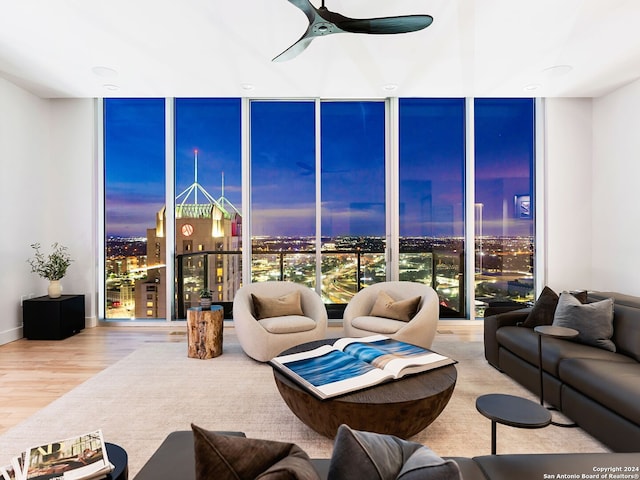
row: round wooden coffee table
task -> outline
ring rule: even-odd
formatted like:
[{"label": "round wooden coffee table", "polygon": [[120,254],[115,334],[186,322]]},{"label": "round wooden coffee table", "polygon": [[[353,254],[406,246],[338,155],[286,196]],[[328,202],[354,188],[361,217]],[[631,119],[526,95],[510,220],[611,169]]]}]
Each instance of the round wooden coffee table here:
[{"label": "round wooden coffee table", "polygon": [[[341,424],[346,424],[354,429],[394,435],[405,439],[414,435],[421,431],[434,421],[444,409],[451,397],[457,378],[457,371],[454,364],[426,372],[407,376],[401,379],[329,399],[320,400],[283,374],[274,368],[274,378],[278,389],[284,401],[295,415],[305,424],[320,434],[333,438]],[[282,354],[295,353],[312,349],[325,344],[332,344],[337,339],[327,339],[306,343],[287,350]]]}]

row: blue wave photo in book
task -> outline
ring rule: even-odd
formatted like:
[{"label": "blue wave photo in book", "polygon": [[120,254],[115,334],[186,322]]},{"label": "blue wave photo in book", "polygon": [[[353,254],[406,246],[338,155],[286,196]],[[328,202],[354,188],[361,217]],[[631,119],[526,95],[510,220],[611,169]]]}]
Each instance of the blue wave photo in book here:
[{"label": "blue wave photo in book", "polygon": [[379,335],[375,335],[367,337],[338,339],[331,345],[324,345],[308,351],[278,356],[271,360],[270,364],[297,382],[319,398],[324,399],[365,388],[388,381],[401,378],[406,375],[422,372],[456,363],[456,361],[424,348]]}]

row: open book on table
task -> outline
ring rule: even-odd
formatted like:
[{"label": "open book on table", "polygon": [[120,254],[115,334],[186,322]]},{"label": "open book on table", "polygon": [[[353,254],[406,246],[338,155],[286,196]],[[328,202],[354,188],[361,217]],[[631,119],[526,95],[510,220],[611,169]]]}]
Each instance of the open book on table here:
[{"label": "open book on table", "polygon": [[379,335],[367,336],[369,337],[339,339],[331,345],[324,345],[308,351],[283,355],[274,358],[269,362],[272,366],[291,378],[320,399],[324,399],[373,386],[384,382],[398,379],[406,375],[423,372],[456,363],[456,361],[427,349]]},{"label": "open book on table", "polygon": [[15,457],[10,466],[0,467],[0,477],[4,480],[83,480],[104,478],[115,468],[109,461],[101,429],[96,431],[70,438],[36,446],[28,449],[19,456]]}]

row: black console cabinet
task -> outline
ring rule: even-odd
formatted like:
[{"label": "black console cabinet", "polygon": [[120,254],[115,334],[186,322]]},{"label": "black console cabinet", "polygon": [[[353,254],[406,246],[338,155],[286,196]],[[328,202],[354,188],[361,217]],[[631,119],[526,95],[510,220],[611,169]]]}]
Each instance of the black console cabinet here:
[{"label": "black console cabinet", "polygon": [[23,333],[25,338],[40,340],[57,340],[66,338],[82,330],[85,325],[85,316],[84,295],[63,295],[58,298],[50,298],[46,296],[30,299],[23,301]]}]

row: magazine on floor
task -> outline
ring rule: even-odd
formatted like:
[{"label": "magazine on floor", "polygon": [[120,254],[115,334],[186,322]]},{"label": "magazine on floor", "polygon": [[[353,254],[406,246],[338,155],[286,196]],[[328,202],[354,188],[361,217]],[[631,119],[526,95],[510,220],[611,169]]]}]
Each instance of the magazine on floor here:
[{"label": "magazine on floor", "polygon": [[42,445],[32,447],[13,459],[11,466],[0,467],[0,472],[3,480],[84,480],[105,478],[114,468],[108,458],[105,444],[101,429],[92,432]]},{"label": "magazine on floor", "polygon": [[456,363],[454,360],[427,349],[400,341],[381,335],[375,335],[367,337],[338,339],[331,345],[324,345],[308,351],[297,353],[277,356],[269,362],[272,366],[291,378],[320,399],[326,399],[404,377],[406,375],[419,373]]},{"label": "magazine on floor", "polygon": [[[16,471],[22,472],[22,457],[15,457],[10,465],[0,466],[0,477],[4,480],[20,480],[22,477],[16,476]],[[18,465],[17,471],[15,465]]]}]

